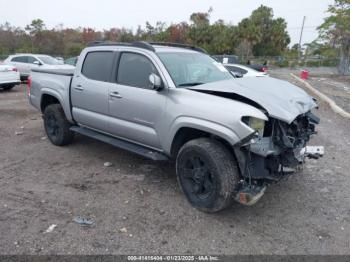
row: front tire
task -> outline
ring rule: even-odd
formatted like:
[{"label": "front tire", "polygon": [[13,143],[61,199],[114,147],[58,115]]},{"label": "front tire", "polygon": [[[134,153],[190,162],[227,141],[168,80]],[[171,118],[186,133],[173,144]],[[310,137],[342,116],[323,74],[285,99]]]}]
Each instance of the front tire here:
[{"label": "front tire", "polygon": [[51,104],[46,107],[44,111],[44,125],[46,133],[50,141],[55,145],[59,146],[63,146],[71,143],[74,136],[74,133],[70,129],[71,125],[66,118],[62,106],[59,104]]},{"label": "front tire", "polygon": [[239,181],[239,174],[235,158],[231,152],[220,142],[209,138],[199,138],[188,142],[181,148],[177,156],[176,163],[176,170],[179,183],[188,201],[196,208],[202,211],[210,213],[217,212],[229,206],[233,201],[236,187]]}]

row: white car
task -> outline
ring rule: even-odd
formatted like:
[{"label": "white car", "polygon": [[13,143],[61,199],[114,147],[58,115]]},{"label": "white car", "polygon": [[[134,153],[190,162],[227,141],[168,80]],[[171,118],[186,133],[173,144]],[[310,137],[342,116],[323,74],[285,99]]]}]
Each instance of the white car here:
[{"label": "white car", "polygon": [[47,55],[35,54],[17,54],[15,55],[10,55],[4,62],[4,64],[7,64],[12,65],[16,67],[20,73],[21,79],[26,79],[30,75],[30,71],[33,69],[41,68],[46,69],[68,69],[75,68],[69,65],[63,65],[62,62],[58,61],[57,59]]},{"label": "white car", "polygon": [[21,83],[20,79],[20,75],[16,67],[9,65],[2,65],[1,63],[0,68],[0,88],[5,90],[9,90],[13,88],[16,85]]},{"label": "white car", "polygon": [[270,76],[265,72],[260,72],[246,66],[238,64],[223,64],[227,70],[231,72],[232,73],[237,73],[242,75],[242,77],[265,77]]}]

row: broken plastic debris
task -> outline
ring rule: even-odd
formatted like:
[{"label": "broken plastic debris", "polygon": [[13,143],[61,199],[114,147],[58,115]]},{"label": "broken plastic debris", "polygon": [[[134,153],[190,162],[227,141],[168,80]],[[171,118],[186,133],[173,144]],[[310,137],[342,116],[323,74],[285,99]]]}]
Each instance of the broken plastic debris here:
[{"label": "broken plastic debris", "polygon": [[15,135],[22,135],[24,133],[21,131],[17,131],[16,130]]},{"label": "broken plastic debris", "polygon": [[113,164],[110,162],[105,162],[104,165],[106,167],[111,167]]},{"label": "broken plastic debris", "polygon": [[123,227],[125,228],[121,228],[119,231],[122,233],[127,233],[127,228]]},{"label": "broken plastic debris", "polygon": [[91,220],[78,216],[79,217],[76,217],[72,220],[75,222],[81,225],[88,226],[90,226],[94,224],[95,223]]},{"label": "broken plastic debris", "polygon": [[325,151],[324,150],[324,146],[307,146],[303,148],[300,153],[302,155],[304,155],[310,158],[314,158],[316,159],[323,156]]},{"label": "broken plastic debris", "polygon": [[53,232],[53,230],[58,226],[55,224],[50,225],[49,227],[45,232],[45,233],[49,233]]}]

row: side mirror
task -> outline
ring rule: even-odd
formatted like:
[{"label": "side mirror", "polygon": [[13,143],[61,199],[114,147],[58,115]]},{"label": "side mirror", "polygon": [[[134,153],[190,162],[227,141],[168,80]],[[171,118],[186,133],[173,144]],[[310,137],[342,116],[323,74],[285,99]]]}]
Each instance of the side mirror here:
[{"label": "side mirror", "polygon": [[231,75],[235,78],[242,78],[243,76],[244,75],[238,72],[230,71]]},{"label": "side mirror", "polygon": [[37,65],[41,66],[39,65],[43,65],[38,61],[37,60],[33,62],[33,64]]},{"label": "side mirror", "polygon": [[162,89],[163,87],[161,79],[159,76],[153,73],[151,75],[150,73],[149,80],[151,85],[154,90],[158,90],[157,91]]}]

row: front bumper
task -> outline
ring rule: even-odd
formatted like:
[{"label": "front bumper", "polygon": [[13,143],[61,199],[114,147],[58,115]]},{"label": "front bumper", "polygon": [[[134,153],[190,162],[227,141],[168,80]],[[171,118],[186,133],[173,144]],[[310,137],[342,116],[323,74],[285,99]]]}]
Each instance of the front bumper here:
[{"label": "front bumper", "polygon": [[268,126],[264,133],[263,137],[258,137],[252,138],[243,145],[234,148],[239,165],[242,177],[251,180],[259,180],[274,181],[282,179],[286,174],[290,174],[292,170],[298,169],[304,162],[306,157],[317,158],[324,154],[324,147],[315,147],[305,146],[315,132],[315,124],[319,124],[319,119],[310,112],[307,113],[299,116],[291,124],[287,124],[279,120],[273,119],[269,119]]}]

